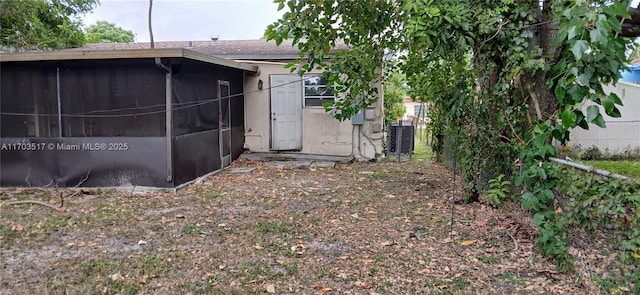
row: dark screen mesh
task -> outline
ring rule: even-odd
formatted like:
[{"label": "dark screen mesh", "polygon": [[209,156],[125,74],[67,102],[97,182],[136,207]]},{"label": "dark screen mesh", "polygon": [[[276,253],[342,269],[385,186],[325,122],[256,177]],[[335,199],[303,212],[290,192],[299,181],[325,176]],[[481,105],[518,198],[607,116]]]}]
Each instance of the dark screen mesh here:
[{"label": "dark screen mesh", "polygon": [[[139,185],[164,186],[177,185],[223,167],[221,154],[227,155],[224,161],[229,161],[243,152],[244,122],[243,71],[179,58],[163,58],[163,63],[172,67],[173,123],[172,156],[173,175],[167,175],[167,162],[165,130],[166,73],[151,59],[132,59],[20,62],[3,62],[0,67],[1,87],[0,141],[8,143],[54,144],[54,149],[31,151],[17,150],[3,151],[0,183],[7,185],[25,185],[25,178],[30,179],[27,185],[36,184],[43,185],[52,181],[61,186],[77,184],[79,179],[91,172],[85,184],[103,186],[128,184]],[[128,144],[125,150],[109,150],[113,143]],[[109,151],[93,149],[97,144],[106,147]],[[34,139],[30,137],[56,137],[60,138]],[[167,182],[167,176],[174,176],[172,183]],[[219,132],[221,124],[225,132]]]},{"label": "dark screen mesh", "polygon": [[[73,61],[61,63],[3,63],[1,69],[1,99],[2,115],[0,119],[2,137],[112,137],[135,136],[165,136],[165,76],[160,69],[157,69],[151,60],[139,61],[117,60],[119,61]],[[59,84],[60,105],[58,105],[58,76]],[[62,110],[62,116],[58,116],[58,109]]]},{"label": "dark screen mesh", "polygon": [[165,76],[159,69],[156,71],[148,65],[130,64],[115,64],[105,67],[76,66],[60,68],[62,112],[73,116],[63,116],[63,135],[70,137],[111,137],[134,136],[163,136],[165,132]]},{"label": "dark screen mesh", "polygon": [[217,101],[213,101],[217,96],[217,80],[218,72],[212,69],[211,65],[189,62],[184,62],[179,65],[174,65],[172,69],[173,73],[173,88],[174,110],[173,115],[174,135],[180,135],[216,129],[218,128],[218,108]]},{"label": "dark screen mesh", "polygon": [[58,136],[58,112],[56,88],[56,67],[48,67],[17,66],[13,64],[2,64],[0,75],[1,80],[0,95],[0,109],[4,113],[0,118],[0,133],[4,137],[53,137]]}]

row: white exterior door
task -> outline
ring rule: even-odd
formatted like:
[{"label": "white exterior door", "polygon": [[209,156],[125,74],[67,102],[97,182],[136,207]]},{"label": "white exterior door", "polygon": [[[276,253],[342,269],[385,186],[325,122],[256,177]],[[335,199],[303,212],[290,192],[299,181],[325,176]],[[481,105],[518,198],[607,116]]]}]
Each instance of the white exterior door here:
[{"label": "white exterior door", "polygon": [[271,103],[271,146],[272,150],[302,150],[302,80],[300,76],[294,75],[270,75]]}]

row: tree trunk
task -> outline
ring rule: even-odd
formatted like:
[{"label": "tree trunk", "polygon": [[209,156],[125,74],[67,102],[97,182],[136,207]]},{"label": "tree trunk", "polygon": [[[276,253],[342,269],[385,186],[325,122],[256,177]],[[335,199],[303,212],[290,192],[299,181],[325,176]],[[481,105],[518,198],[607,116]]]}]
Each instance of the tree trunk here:
[{"label": "tree trunk", "polygon": [[150,48],[153,49],[154,49],[154,41],[152,27],[152,4],[153,0],[149,0],[148,19],[148,25],[150,37]]},{"label": "tree trunk", "polygon": [[[542,121],[555,116],[558,110],[558,103],[554,93],[545,86],[548,79],[548,73],[545,72],[533,77],[526,75],[522,80],[523,94],[528,96],[530,104],[530,117]],[[538,26],[531,43],[531,48],[539,47],[543,51],[542,55],[547,59],[547,64],[555,64],[558,57],[557,48],[552,45],[557,35],[558,27],[558,23],[553,21],[554,13],[551,3],[553,1],[544,1],[541,8],[537,3],[532,7],[534,16],[536,17],[537,22],[542,25]]]}]

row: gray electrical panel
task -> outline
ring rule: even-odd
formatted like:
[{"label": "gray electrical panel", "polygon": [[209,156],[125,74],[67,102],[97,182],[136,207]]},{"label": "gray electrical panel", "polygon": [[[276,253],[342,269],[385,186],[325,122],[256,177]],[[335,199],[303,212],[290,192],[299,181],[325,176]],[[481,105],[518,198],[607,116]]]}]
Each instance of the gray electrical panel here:
[{"label": "gray electrical panel", "polygon": [[364,123],[364,113],[361,109],[360,112],[351,117],[352,126],[353,125],[363,125]]}]

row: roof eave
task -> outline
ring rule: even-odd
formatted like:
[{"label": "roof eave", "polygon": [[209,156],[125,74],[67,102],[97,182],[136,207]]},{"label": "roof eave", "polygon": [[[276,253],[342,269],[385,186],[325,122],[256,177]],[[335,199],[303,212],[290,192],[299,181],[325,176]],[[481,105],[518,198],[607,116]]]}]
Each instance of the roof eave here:
[{"label": "roof eave", "polygon": [[224,59],[241,60],[295,60],[300,59],[299,54],[234,54],[216,54],[213,56]]},{"label": "roof eave", "polygon": [[0,54],[0,62],[42,61],[68,60],[113,59],[157,58],[185,58],[228,67],[255,73],[259,70],[257,66],[244,64],[221,58],[204,54],[191,50],[181,48],[177,49],[171,49],[136,49],[114,50],[85,50],[77,51],[65,50],[61,51],[39,52],[14,53]]}]

